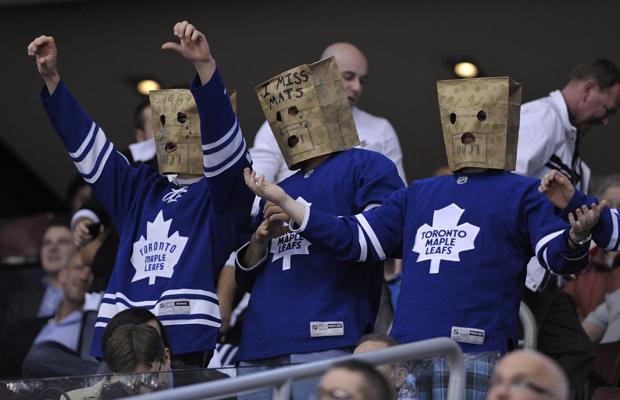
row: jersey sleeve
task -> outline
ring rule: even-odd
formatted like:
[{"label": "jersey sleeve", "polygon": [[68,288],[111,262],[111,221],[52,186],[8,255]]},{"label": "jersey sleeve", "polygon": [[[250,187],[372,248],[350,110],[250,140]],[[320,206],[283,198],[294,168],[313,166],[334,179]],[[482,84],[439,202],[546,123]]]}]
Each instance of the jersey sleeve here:
[{"label": "jersey sleeve", "polygon": [[[200,117],[201,139],[203,152],[204,174],[207,179],[212,190],[214,204],[216,209],[224,212],[232,208],[231,204],[242,205],[235,212],[249,214],[253,197],[243,181],[243,169],[250,166],[251,160],[236,116],[232,108],[226,89],[217,69],[210,81],[202,85],[198,77],[194,79],[191,90],[196,101]],[[249,206],[244,204],[249,202]]]},{"label": "jersey sleeve", "polygon": [[521,215],[525,230],[520,233],[528,236],[533,252],[542,266],[549,271],[560,274],[572,274],[586,267],[588,259],[588,245],[572,251],[568,245],[569,225],[555,214],[552,204],[541,194],[536,190],[537,183],[531,185],[521,199]]},{"label": "jersey sleeve", "polygon": [[382,205],[356,215],[347,217],[336,217],[306,206],[304,221],[296,231],[312,242],[320,245],[345,262],[376,262],[384,260],[389,257],[396,258],[400,256],[407,197],[407,188],[402,188],[389,196]]},{"label": "jersey sleeve", "polygon": [[367,210],[383,203],[386,198],[395,191],[402,188],[404,185],[402,180],[398,173],[397,169],[393,162],[381,154],[367,151],[363,153],[366,156],[361,164],[361,168],[357,170],[355,175],[356,183],[356,190],[354,198],[355,204],[357,210]]},{"label": "jersey sleeve", "polygon": [[[618,210],[613,208],[605,207],[601,213],[599,221],[592,230],[592,236],[595,243],[601,248],[611,251],[618,251],[620,247],[620,214]],[[565,209],[561,211],[561,217],[568,221],[568,213],[573,212],[584,204],[589,207],[593,204],[599,204],[598,198],[588,196],[582,192],[576,189],[574,195]]]},{"label": "jersey sleeve", "polygon": [[91,185],[98,199],[107,211],[117,227],[121,226],[129,209],[135,197],[135,190],[153,171],[148,167],[133,168],[122,154],[116,150],[114,145],[106,136],[102,128],[87,115],[74,98],[62,80],[51,96],[46,87],[42,88],[41,99],[49,119],[63,142],[71,158],[84,180]]}]

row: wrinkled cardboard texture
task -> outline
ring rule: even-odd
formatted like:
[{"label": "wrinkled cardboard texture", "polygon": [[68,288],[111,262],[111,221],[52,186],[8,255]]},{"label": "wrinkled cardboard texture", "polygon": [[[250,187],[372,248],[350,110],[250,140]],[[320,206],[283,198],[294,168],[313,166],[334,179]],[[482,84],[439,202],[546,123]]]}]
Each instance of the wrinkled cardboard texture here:
[{"label": "wrinkled cardboard texture", "polygon": [[[190,90],[186,89],[165,89],[148,92],[154,123],[158,166],[161,174],[183,174],[197,176],[202,176],[204,172],[200,128],[200,118],[195,100]],[[229,90],[229,96],[233,109],[236,113],[236,103],[237,95],[235,90]]]},{"label": "wrinkled cardboard texture", "polygon": [[[519,127],[522,85],[507,77],[480,78],[437,81],[437,88],[440,114],[449,167],[452,172],[468,167],[509,170],[515,170]],[[470,132],[476,140],[468,145],[462,142],[463,134]]]},{"label": "wrinkled cardboard texture", "polygon": [[355,147],[360,144],[352,113],[335,60],[331,57],[309,65],[305,64],[290,69],[259,85],[255,89],[265,115],[288,167],[293,170],[299,168],[299,164],[311,158]]}]

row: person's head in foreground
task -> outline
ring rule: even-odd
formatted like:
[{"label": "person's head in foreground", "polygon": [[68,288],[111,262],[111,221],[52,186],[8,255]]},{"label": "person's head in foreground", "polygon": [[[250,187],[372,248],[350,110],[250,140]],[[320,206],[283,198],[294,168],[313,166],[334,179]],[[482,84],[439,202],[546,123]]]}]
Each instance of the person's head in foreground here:
[{"label": "person's head in foreground", "polygon": [[322,377],[314,398],[320,400],[328,400],[332,399],[345,400],[392,400],[396,398],[395,392],[391,384],[387,381],[385,377],[372,366],[364,362],[356,360],[350,360],[334,364]]},{"label": "person's head in foreground", "polygon": [[487,400],[536,400],[540,399],[559,400],[567,400],[569,395],[569,385],[565,374],[555,362],[543,354],[530,350],[517,350],[506,355],[498,362],[493,373],[487,394]]},{"label": "person's head in foreground", "polygon": [[[399,343],[396,339],[384,334],[368,334],[359,339],[357,347],[354,350],[354,354],[363,353],[365,352],[379,350],[398,345]],[[390,364],[386,364],[375,367],[393,384],[396,391],[398,392],[405,382],[408,372],[406,366],[402,363],[394,363]]]}]

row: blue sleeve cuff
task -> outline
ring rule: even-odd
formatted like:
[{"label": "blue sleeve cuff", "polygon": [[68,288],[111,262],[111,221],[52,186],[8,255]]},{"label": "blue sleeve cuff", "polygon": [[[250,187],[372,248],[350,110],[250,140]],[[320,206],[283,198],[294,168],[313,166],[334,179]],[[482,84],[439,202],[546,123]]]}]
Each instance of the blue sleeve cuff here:
[{"label": "blue sleeve cuff", "polygon": [[589,206],[593,203],[598,203],[597,199],[593,197],[591,198],[582,192],[576,189],[574,194],[566,208],[559,211],[559,216],[564,220],[568,221],[568,214],[575,211],[575,210],[583,205]]}]

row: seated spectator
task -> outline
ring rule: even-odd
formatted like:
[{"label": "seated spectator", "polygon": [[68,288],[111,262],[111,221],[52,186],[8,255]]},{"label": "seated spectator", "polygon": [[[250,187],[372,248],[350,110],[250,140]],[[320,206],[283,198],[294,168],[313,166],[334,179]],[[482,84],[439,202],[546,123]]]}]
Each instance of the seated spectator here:
[{"label": "seated spectator", "polygon": [[370,365],[361,361],[353,360],[337,363],[329,369],[328,369],[321,379],[314,398],[319,400],[328,399],[374,400],[392,400],[396,398],[395,392],[392,386],[383,375]]},{"label": "seated spectator", "polygon": [[[357,346],[354,350],[354,354],[378,350],[394,346],[400,344],[397,340],[385,334],[369,334],[360,338]],[[377,368],[393,385],[397,393],[398,393],[403,386],[408,375],[408,371],[405,365],[399,362],[400,363],[387,364],[378,366]]]},{"label": "seated spectator", "polygon": [[[97,398],[106,399],[119,398],[149,392],[153,390],[169,388],[172,382],[169,375],[170,367],[170,350],[165,345],[157,330],[151,326],[144,324],[135,325],[130,323],[117,327],[107,340],[104,347],[106,351],[105,356],[114,375],[99,382],[91,387],[74,390],[68,393],[69,397],[73,400],[77,400]],[[141,376],[121,376],[117,374],[145,374]],[[147,374],[154,372],[158,374]]]},{"label": "seated spectator", "polygon": [[[595,247],[590,251],[591,257],[588,267],[577,276],[577,278],[567,283],[563,290],[573,298],[578,313],[581,320],[585,319],[588,315],[596,309],[601,303],[605,302],[605,297],[620,287],[620,268],[617,268],[620,263],[619,253],[615,251],[610,251]],[[620,208],[620,174],[615,174],[607,177],[602,181],[597,192],[600,200],[607,200],[611,208]]]},{"label": "seated spectator", "polygon": [[63,298],[53,318],[49,320],[35,339],[34,344],[23,363],[24,376],[40,378],[54,376],[76,375],[94,373],[97,368],[97,362],[88,356],[88,352],[92,338],[98,302],[91,304],[86,303],[86,291],[92,280],[92,274],[89,267],[83,264],[80,253],[74,253],[67,266],[58,275],[58,279],[62,286]]},{"label": "seated spectator", "polygon": [[546,399],[568,400],[569,396],[569,385],[565,374],[559,366],[551,359],[541,353],[529,350],[518,350],[508,354],[499,361],[493,373],[489,387],[487,400],[502,400],[520,399],[527,400]]},{"label": "seated spectator", "polygon": [[75,251],[75,247],[72,241],[72,236],[68,222],[63,217],[51,220],[44,234],[41,249],[41,264],[44,274],[43,283],[44,289],[38,310],[37,316],[42,317],[48,317],[54,315],[63,297],[62,285],[59,279],[59,274],[68,264],[70,258]]},{"label": "seated spectator", "polygon": [[111,319],[102,336],[102,347],[104,355],[104,359],[97,373],[108,373],[112,371],[105,357],[106,354],[108,354],[107,345],[111,336],[120,326],[129,325],[148,325],[155,329],[161,337],[165,347],[169,349],[170,346],[168,337],[164,327],[154,314],[147,310],[142,308],[129,308],[117,314]]},{"label": "seated spectator", "polygon": [[608,343],[620,340],[620,289],[616,289],[613,293],[608,294],[603,302],[592,312],[586,317],[582,324],[583,328],[590,339],[595,343]]}]

